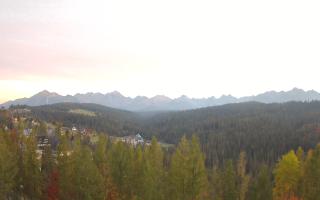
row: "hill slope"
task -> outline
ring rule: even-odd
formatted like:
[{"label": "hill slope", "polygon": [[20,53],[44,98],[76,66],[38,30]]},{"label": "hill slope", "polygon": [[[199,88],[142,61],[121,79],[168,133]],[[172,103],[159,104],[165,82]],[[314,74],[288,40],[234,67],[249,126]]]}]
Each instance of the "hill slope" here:
[{"label": "hill slope", "polygon": [[30,107],[32,115],[43,120],[54,122],[60,122],[70,126],[75,125],[81,127],[90,128],[117,136],[141,133],[144,137],[149,138],[156,136],[160,141],[164,141],[170,143],[177,143],[183,135],[189,137],[193,134],[198,134],[209,165],[216,162],[222,163],[229,158],[236,158],[242,149],[247,152],[250,165],[253,165],[260,160],[273,164],[281,155],[292,149],[297,149],[300,145],[305,149],[314,148],[320,141],[320,102],[307,102],[309,103],[296,102],[268,104],[253,102],[248,102],[184,111],[180,111],[156,113],[138,113],[119,110],[93,104],[81,104],[67,103],[35,107]]},{"label": "hill slope", "polygon": [[33,117],[43,120],[51,122],[57,122],[61,123],[65,126],[70,127],[74,125],[81,128],[88,128],[93,129],[99,132],[101,131],[107,133],[111,135],[126,135],[136,133],[139,129],[136,120],[136,114],[128,111],[119,110],[95,104],[64,103],[58,103],[60,104],[46,105],[44,106],[30,107],[31,113]]}]

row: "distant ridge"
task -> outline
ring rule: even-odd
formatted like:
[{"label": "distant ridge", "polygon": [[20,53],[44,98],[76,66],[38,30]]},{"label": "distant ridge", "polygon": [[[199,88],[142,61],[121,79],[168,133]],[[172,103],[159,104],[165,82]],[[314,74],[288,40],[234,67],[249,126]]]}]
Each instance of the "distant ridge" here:
[{"label": "distant ridge", "polygon": [[289,91],[282,91],[278,92],[274,91],[270,91],[253,96],[249,96],[237,98],[230,95],[224,95],[218,98],[214,97],[195,99],[197,98],[190,98],[184,95],[178,98],[172,99],[163,95],[158,95],[151,98],[143,96],[138,96],[134,98],[126,97],[117,91],[105,94],[99,93],[91,93],[62,96],[56,93],[45,90],[29,98],[22,98],[6,102],[0,106],[7,107],[14,105],[21,105],[36,106],[59,103],[65,102],[82,103],[93,103],[124,110],[135,111],[171,111],[186,110],[221,105],[232,103],[237,103],[253,101],[264,103],[282,103],[292,101],[305,101],[320,100],[320,93],[313,90],[306,91],[298,88],[294,88]]}]

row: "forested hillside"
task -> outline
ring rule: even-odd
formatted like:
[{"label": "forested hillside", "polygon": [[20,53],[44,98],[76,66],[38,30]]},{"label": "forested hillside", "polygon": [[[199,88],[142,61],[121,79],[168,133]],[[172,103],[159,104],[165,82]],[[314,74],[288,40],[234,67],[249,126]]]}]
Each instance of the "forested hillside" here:
[{"label": "forested hillside", "polygon": [[[262,162],[266,162],[270,164],[274,164],[280,156],[289,150],[298,148],[300,146],[306,149],[314,148],[320,140],[320,102],[292,102],[280,104],[267,104],[252,102],[247,103],[233,104],[179,112],[145,113],[136,113],[108,108],[92,104],[57,104],[48,106],[30,107],[32,115],[42,120],[54,122],[59,122],[68,126],[75,125],[94,129],[98,131],[117,136],[135,134],[138,132],[142,133],[144,137],[149,138],[155,136],[161,141],[169,143],[177,144],[184,134],[189,139],[193,133],[199,137],[202,149],[205,153],[206,157],[206,164],[210,166],[214,163],[218,163],[222,165],[226,159],[236,159],[240,151],[246,151],[248,160],[249,167],[254,167]],[[70,112],[76,109],[95,113],[92,115]]]},{"label": "forested hillside", "polygon": [[38,153],[35,131],[27,137],[15,129],[5,131],[1,127],[0,132],[0,199],[27,199],[38,200],[42,199],[55,200],[59,199],[66,200],[130,200],[134,199],[149,200],[295,200],[317,200],[320,194],[320,146],[310,150],[306,154],[301,147],[295,151],[291,150],[280,158],[276,166],[262,164],[253,170],[247,169],[247,160],[245,152],[239,153],[236,160],[228,160],[221,166],[215,164],[210,167],[206,167],[204,161],[204,155],[201,151],[200,145],[196,135],[189,140],[183,137],[172,153],[162,149],[154,137],[150,146],[133,146],[120,142],[112,142],[104,135],[100,135],[96,144],[89,144],[79,137],[70,139],[67,135],[57,133],[60,142],[56,148],[48,146],[44,148],[41,154]]},{"label": "forested hillside", "polygon": [[48,106],[28,107],[31,111],[30,115],[35,118],[50,122],[57,123],[61,123],[62,125],[70,127],[76,125],[74,126],[85,128],[89,128],[97,131],[106,133],[110,135],[126,135],[131,134],[138,131],[139,127],[137,121],[137,117],[135,113],[111,108],[95,104],[85,104],[63,103],[55,104]]},{"label": "forested hillside", "polygon": [[301,146],[306,149],[313,148],[320,140],[320,102],[312,102],[308,103],[296,102],[292,102],[281,104],[265,104],[252,102],[250,103],[234,104],[188,111],[168,113],[163,113],[148,119],[146,126],[147,132],[151,132],[159,138],[168,142],[177,143],[183,134],[189,137],[195,133],[200,139],[202,148],[206,155],[208,165],[215,163],[222,163],[229,158],[235,159],[242,150],[246,152],[250,165],[254,165],[262,161],[272,164],[283,154],[291,149],[295,149]]}]

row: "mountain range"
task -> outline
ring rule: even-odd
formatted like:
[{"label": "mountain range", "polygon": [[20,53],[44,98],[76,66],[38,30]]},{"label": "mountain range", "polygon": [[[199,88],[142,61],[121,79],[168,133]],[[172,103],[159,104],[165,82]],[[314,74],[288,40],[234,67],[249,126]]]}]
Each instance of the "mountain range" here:
[{"label": "mountain range", "polygon": [[277,91],[271,91],[256,95],[237,98],[230,95],[223,95],[218,98],[214,97],[204,98],[190,98],[184,95],[178,98],[173,99],[162,95],[158,95],[151,98],[143,96],[138,96],[134,98],[124,96],[120,93],[116,91],[107,94],[97,93],[89,93],[63,96],[56,93],[45,90],[29,98],[23,98],[10,101],[0,105],[2,107],[8,107],[12,105],[21,105],[36,106],[66,102],[79,103],[92,103],[129,111],[172,111],[196,109],[205,107],[222,105],[232,103],[238,103],[254,101],[264,103],[282,103],[292,101],[305,101],[320,100],[320,93],[313,90],[306,91],[298,88],[291,89],[293,90],[276,92]]}]

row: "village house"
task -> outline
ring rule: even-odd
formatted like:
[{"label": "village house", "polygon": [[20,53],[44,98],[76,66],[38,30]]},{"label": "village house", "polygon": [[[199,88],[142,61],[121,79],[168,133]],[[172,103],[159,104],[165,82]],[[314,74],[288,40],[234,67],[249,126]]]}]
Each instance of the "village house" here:
[{"label": "village house", "polygon": [[73,133],[74,132],[78,131],[77,130],[77,129],[74,125],[72,128]]},{"label": "village house", "polygon": [[50,147],[51,145],[49,141],[49,138],[46,136],[37,136],[37,151],[36,149],[37,155],[37,159],[39,159],[40,160],[42,156],[43,152],[46,147]]},{"label": "village house", "polygon": [[119,140],[123,142],[131,145],[136,146],[140,144],[144,144],[144,140],[142,136],[139,133],[135,135],[131,135],[123,137],[117,139],[119,142]]},{"label": "village house", "polygon": [[49,147],[51,146],[49,140],[50,139],[46,136],[37,136],[37,145],[38,149],[43,150],[46,148],[44,147]]}]

